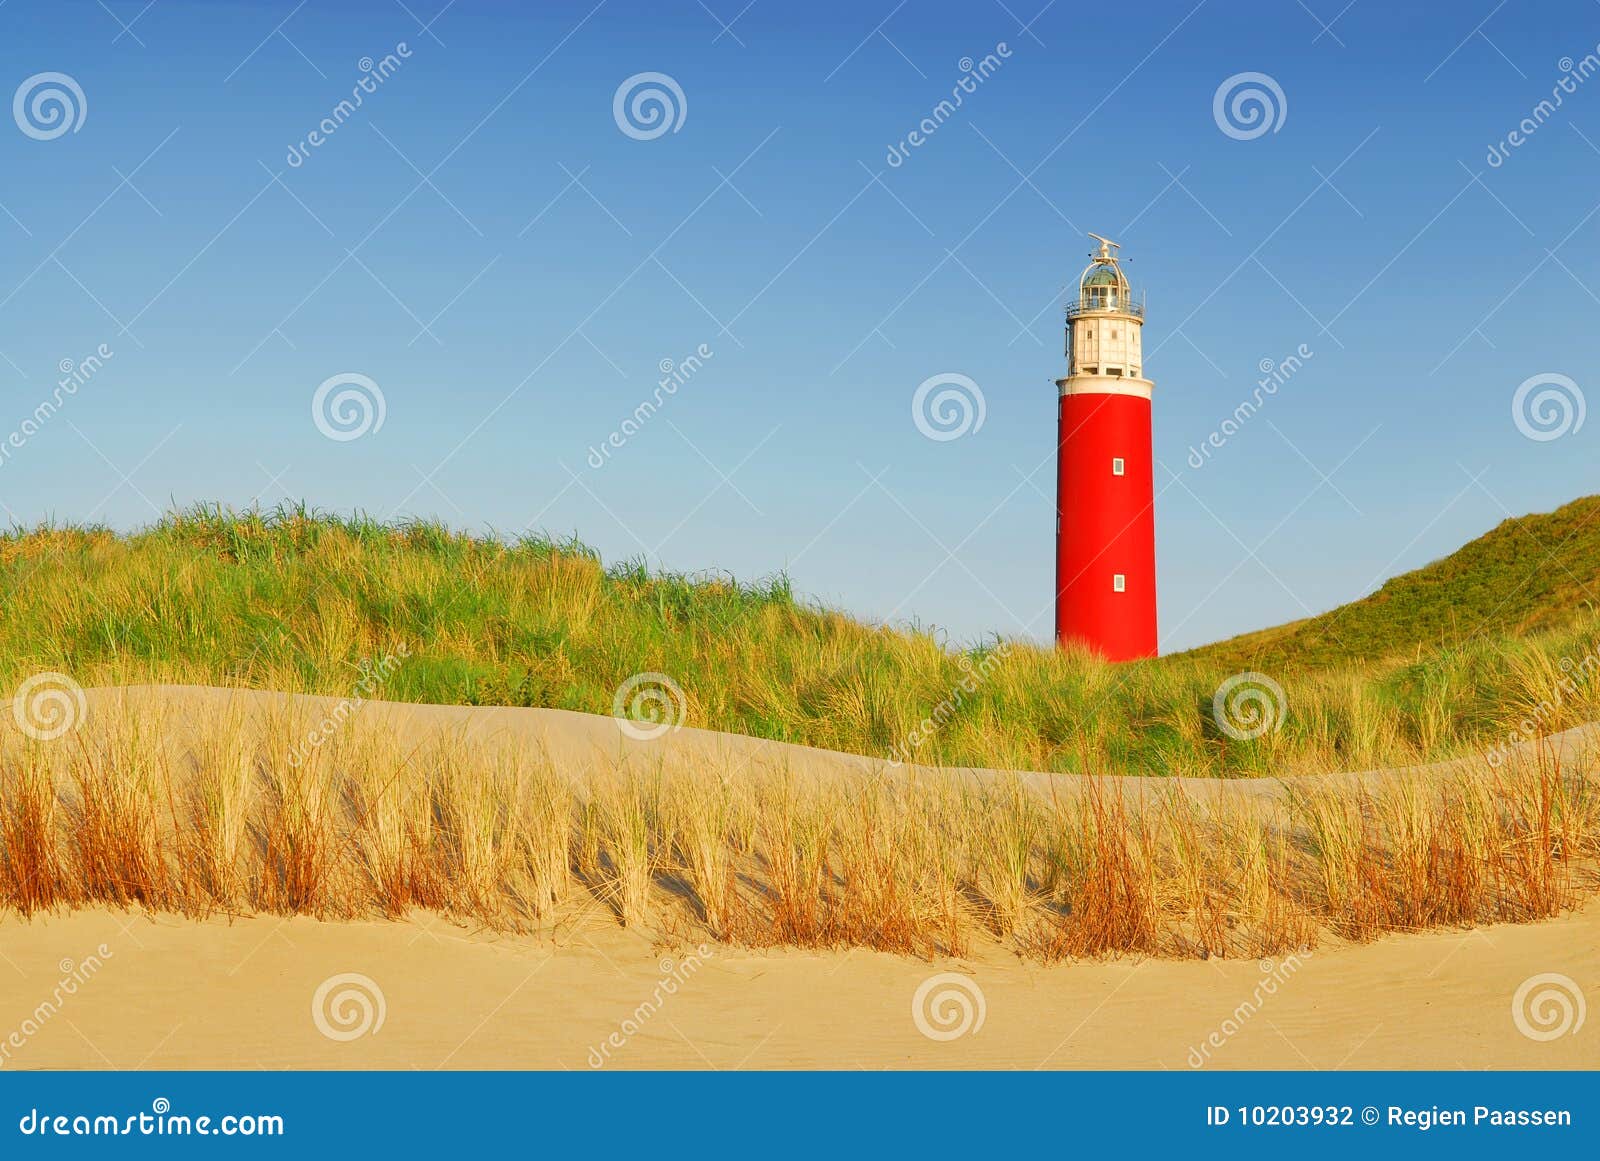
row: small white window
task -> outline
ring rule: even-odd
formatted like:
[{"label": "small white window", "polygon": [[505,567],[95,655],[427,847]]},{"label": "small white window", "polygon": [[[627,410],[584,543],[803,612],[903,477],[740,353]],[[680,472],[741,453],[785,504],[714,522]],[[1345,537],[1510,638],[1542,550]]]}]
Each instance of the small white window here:
[{"label": "small white window", "polygon": [[1114,574],[1113,579],[1113,591],[1117,593],[1124,593],[1126,590],[1126,580],[1124,574]]},{"label": "small white window", "polygon": [[1114,476],[1125,476],[1125,459],[1118,457],[1112,459],[1112,472]]}]

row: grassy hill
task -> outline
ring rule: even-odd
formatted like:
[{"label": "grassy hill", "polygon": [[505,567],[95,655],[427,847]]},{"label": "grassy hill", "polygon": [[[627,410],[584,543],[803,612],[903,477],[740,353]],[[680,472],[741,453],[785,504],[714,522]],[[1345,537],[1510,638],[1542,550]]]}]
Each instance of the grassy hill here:
[{"label": "grassy hill", "polygon": [[1399,659],[1416,660],[1442,650],[1458,649],[1479,638],[1517,637],[1564,629],[1593,616],[1600,605],[1600,495],[1578,499],[1553,512],[1510,519],[1445,558],[1390,580],[1369,596],[1315,617],[1251,633],[1191,651],[1187,657],[1238,667],[1316,668]]},{"label": "grassy hill", "polygon": [[[659,575],[631,562],[606,566],[583,545],[530,537],[510,543],[416,522],[393,526],[290,509],[244,514],[196,508],[129,536],[98,528],[37,528],[0,537],[0,695],[42,671],[64,673],[82,685],[185,681],[417,702],[546,706],[671,721],[906,761],[1035,769],[1235,776],[1398,765],[1494,745],[1531,713],[1542,730],[1597,716],[1600,697],[1570,669],[1595,652],[1600,620],[1580,597],[1599,560],[1592,499],[1503,527],[1453,557],[1396,581],[1369,599],[1310,621],[1162,660],[1113,667],[1085,654],[998,640],[955,652],[927,633],[872,626],[797,599],[786,581]],[[1254,699],[1213,700],[1226,679],[1244,669],[1260,670],[1282,687]],[[1555,549],[1553,564],[1532,549],[1537,543]]]}]

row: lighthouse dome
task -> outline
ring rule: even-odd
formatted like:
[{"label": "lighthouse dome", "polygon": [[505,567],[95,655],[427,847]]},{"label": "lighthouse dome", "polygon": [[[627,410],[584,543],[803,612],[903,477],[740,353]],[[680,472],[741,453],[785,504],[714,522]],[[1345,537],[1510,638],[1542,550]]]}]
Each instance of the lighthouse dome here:
[{"label": "lighthouse dome", "polygon": [[1117,244],[1099,236],[1091,234],[1100,244],[1098,253],[1091,254],[1089,263],[1080,275],[1079,292],[1076,298],[1068,303],[1065,312],[1069,319],[1089,313],[1124,313],[1142,317],[1143,307],[1134,301],[1128,282],[1116,253]]},{"label": "lighthouse dome", "polygon": [[1080,311],[1119,311],[1126,308],[1127,285],[1119,269],[1114,265],[1102,262],[1091,265],[1081,278],[1081,294],[1078,306]]}]

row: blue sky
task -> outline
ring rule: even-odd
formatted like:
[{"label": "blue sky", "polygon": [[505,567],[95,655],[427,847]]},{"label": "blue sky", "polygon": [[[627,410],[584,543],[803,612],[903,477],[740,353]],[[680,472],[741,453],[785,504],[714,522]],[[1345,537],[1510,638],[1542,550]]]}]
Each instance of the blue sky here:
[{"label": "blue sky", "polygon": [[[799,590],[864,617],[935,625],[959,643],[994,633],[1047,639],[1051,622],[1055,414],[1063,288],[1082,268],[1090,229],[1116,238],[1148,303],[1147,371],[1155,380],[1161,632],[1167,651],[1324,610],[1449,551],[1503,519],[1593,492],[1600,418],[1551,439],[1530,439],[1513,419],[1513,396],[1530,376],[1567,375],[1569,401],[1595,387],[1600,351],[1600,74],[1577,82],[1491,165],[1489,155],[1600,43],[1600,4],[1327,0],[1086,6],[1030,0],[780,5],[773,0],[513,5],[429,0],[236,4],[8,2],[0,6],[0,96],[70,76],[74,124],[0,118],[0,434],[21,432],[61,375],[104,346],[112,355],[0,460],[0,518],[140,525],[171,504],[305,501],[384,517],[435,516],[464,528],[575,533],[606,556],[753,577],[787,569]],[[969,376],[983,394],[984,424],[955,440],[927,439],[910,412],[920,382],[950,372]],[[338,375],[365,375],[384,399],[383,425],[354,439],[328,439],[311,415],[318,385]],[[618,124],[613,98],[631,76],[671,77],[676,129]],[[1261,368],[1305,346],[1312,356],[1196,469],[1190,455],[1254,392]],[[598,469],[589,455],[655,391],[663,360],[681,363],[703,346],[711,354]],[[1218,88],[1247,72],[1273,79],[1269,131],[1215,119]],[[887,154],[988,54],[999,64],[894,167]],[[386,54],[397,62],[323,142],[288,157]]]}]

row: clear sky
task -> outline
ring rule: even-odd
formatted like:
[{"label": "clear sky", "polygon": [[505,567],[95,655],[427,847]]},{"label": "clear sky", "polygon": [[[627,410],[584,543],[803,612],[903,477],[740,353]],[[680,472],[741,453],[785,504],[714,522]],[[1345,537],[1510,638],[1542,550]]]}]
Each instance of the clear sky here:
[{"label": "clear sky", "polygon": [[[1600,3],[1418,0],[1100,4],[926,0],[505,3],[376,0],[282,3],[0,2],[0,97],[20,96],[0,130],[0,518],[141,525],[172,504],[307,501],[324,509],[439,518],[465,528],[576,534],[606,556],[751,578],[787,569],[798,590],[864,617],[936,626],[958,643],[998,633],[1047,639],[1051,625],[1055,417],[1063,290],[1083,267],[1091,230],[1116,238],[1147,301],[1146,372],[1154,378],[1161,634],[1168,651],[1327,609],[1451,550],[1505,518],[1595,491],[1600,420],[1515,423],[1512,400],[1530,376],[1567,375],[1524,392],[1525,411],[1547,390],[1573,403],[1600,380],[1600,73]],[[983,423],[956,439],[928,439],[912,418],[917,386],[942,374],[968,375],[983,397]],[[383,418],[358,438],[312,410],[319,386],[343,375],[323,397],[382,394]],[[1262,367],[1304,347],[1311,355],[1205,458],[1197,450],[1256,390]],[[607,457],[596,452],[657,389],[663,361],[680,364],[710,352]],[[667,92],[672,129],[633,109],[639,86]],[[1269,106],[1228,107],[1240,86],[1266,92]],[[105,348],[69,392],[57,380]]]}]

